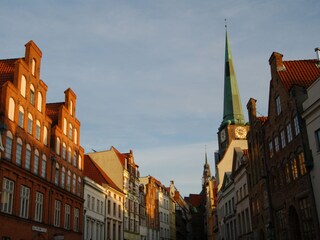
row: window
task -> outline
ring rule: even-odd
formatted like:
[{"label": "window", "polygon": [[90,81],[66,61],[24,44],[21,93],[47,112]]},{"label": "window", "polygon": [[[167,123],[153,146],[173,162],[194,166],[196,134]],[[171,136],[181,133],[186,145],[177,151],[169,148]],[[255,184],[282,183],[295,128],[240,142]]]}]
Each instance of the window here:
[{"label": "window", "polygon": [[79,231],[79,210],[80,209],[76,208],[74,210],[74,231],[77,232]]},{"label": "window", "polygon": [[272,158],[273,156],[273,145],[271,140],[269,143],[269,157]]},{"label": "window", "polygon": [[303,239],[316,239],[316,235],[314,226],[313,222],[312,213],[313,209],[311,207],[310,202],[308,198],[304,198],[300,200],[299,201],[299,206],[301,214],[302,231]]},{"label": "window", "polygon": [[1,197],[1,211],[5,213],[12,214],[13,201],[14,187],[14,182],[6,178],[3,178],[2,199]]},{"label": "window", "polygon": [[281,130],[280,135],[281,140],[281,144],[282,148],[285,148],[286,145],[285,134],[284,130]]},{"label": "window", "polygon": [[67,186],[66,188],[69,192],[71,189],[71,174],[70,170],[68,170],[67,175]]},{"label": "window", "polygon": [[73,103],[71,100],[69,103],[69,112],[72,117],[73,114]]},{"label": "window", "polygon": [[36,139],[39,140],[40,140],[40,135],[41,127],[40,122],[38,119],[36,122]]},{"label": "window", "polygon": [[34,171],[33,170],[34,174],[35,174],[37,175],[39,171],[39,154],[38,150],[35,150],[34,163],[33,169]]},{"label": "window", "polygon": [[287,124],[287,133],[288,143],[292,141],[293,138],[292,133],[291,123]]},{"label": "window", "polygon": [[291,167],[293,180],[297,179],[298,177],[298,172],[296,159],[292,159],[291,162]]},{"label": "window", "polygon": [[114,201],[113,206],[113,216],[116,216],[116,203]]},{"label": "window", "polygon": [[285,168],[285,173],[286,183],[290,183],[290,170],[289,165],[290,164],[286,163]]},{"label": "window", "polygon": [[317,148],[318,153],[320,150],[320,128],[316,130],[315,133],[316,142]]},{"label": "window", "polygon": [[90,209],[90,202],[91,198],[90,194],[87,194],[87,208]]},{"label": "window", "polygon": [[32,83],[30,86],[30,102],[33,106],[35,102],[35,98],[34,100],[35,96],[35,89]]},{"label": "window", "polygon": [[60,222],[61,206],[61,202],[57,200],[55,200],[55,205],[54,220],[54,226],[58,227],[60,226]]},{"label": "window", "polygon": [[303,175],[307,172],[306,170],[305,161],[304,154],[301,152],[298,156],[299,160],[300,170],[300,174]]},{"label": "window", "polygon": [[77,129],[74,129],[74,143],[77,144]]},{"label": "window", "polygon": [[298,117],[297,114],[294,118],[294,123],[295,133],[297,136],[300,132],[300,129],[299,124]]},{"label": "window", "polygon": [[43,141],[44,145],[48,146],[48,130],[46,126],[44,126],[43,131]]},{"label": "window", "polygon": [[22,106],[19,106],[19,111],[18,122],[18,126],[22,128],[24,127],[24,110]]},{"label": "window", "polygon": [[276,112],[278,116],[280,115],[282,111],[281,107],[281,103],[280,96],[277,96],[276,99]]},{"label": "window", "polygon": [[62,167],[61,180],[61,187],[64,188],[65,186],[65,169],[66,168]]},{"label": "window", "polygon": [[55,183],[58,187],[59,183],[59,170],[60,172],[59,168],[59,164],[57,163],[56,163],[55,170]]},{"label": "window", "polygon": [[65,219],[65,223],[64,225],[65,229],[70,229],[70,205],[66,204],[65,205],[65,217],[64,221]]},{"label": "window", "polygon": [[60,140],[57,136],[56,141],[56,154],[59,155],[60,155]]},{"label": "window", "polygon": [[28,133],[31,134],[32,134],[33,121],[33,117],[31,113],[28,113]]},{"label": "window", "polygon": [[41,173],[41,177],[46,178],[46,170],[47,162],[46,155],[43,154],[42,156],[42,160]]},{"label": "window", "polygon": [[69,131],[68,136],[69,134],[69,139],[73,140],[72,139],[72,132],[73,128],[71,123],[69,123]]},{"label": "window", "polygon": [[79,155],[78,163],[78,167],[81,171],[82,167],[82,158],[80,154]]},{"label": "window", "polygon": [[21,165],[22,155],[22,141],[19,137],[17,140],[16,151],[16,163],[17,165]]},{"label": "window", "polygon": [[78,182],[77,195],[80,196],[81,194],[81,177],[78,177]]},{"label": "window", "polygon": [[26,95],[26,78],[23,74],[21,78],[20,95],[21,94],[24,98]]},{"label": "window", "polygon": [[31,71],[32,69],[32,75],[35,76],[36,62],[34,58],[32,60],[32,66]]},{"label": "window", "polygon": [[66,159],[66,145],[63,141],[62,152],[62,157],[65,161]]},{"label": "window", "polygon": [[8,118],[12,121],[14,121],[15,107],[15,102],[11,96],[9,99],[9,105],[8,114]]},{"label": "window", "polygon": [[72,185],[72,192],[75,193],[76,193],[76,176],[77,175],[73,174]]},{"label": "window", "polygon": [[92,195],[91,198],[91,210],[93,210],[94,212],[95,206],[95,199]]},{"label": "window", "polygon": [[26,149],[25,164],[25,168],[28,170],[30,170],[31,166],[31,148],[29,144],[26,145]]},{"label": "window", "polygon": [[39,192],[36,192],[35,210],[35,221],[40,222],[42,221],[43,205],[43,194]]},{"label": "window", "polygon": [[67,122],[66,118],[64,118],[63,125],[63,132],[66,136],[67,134]]},{"label": "window", "polygon": [[42,95],[39,91],[38,93],[37,108],[39,112],[42,112]]},{"label": "window", "polygon": [[24,218],[28,218],[29,208],[30,193],[30,189],[27,187],[22,185],[21,187],[20,200],[20,217]]},{"label": "window", "polygon": [[72,154],[71,153],[71,149],[69,146],[68,150],[68,154],[67,158],[68,160],[67,159],[68,163],[71,163]]},{"label": "window", "polygon": [[78,152],[74,151],[73,162],[73,166],[76,167],[77,167],[77,153]]},{"label": "window", "polygon": [[6,141],[5,156],[6,159],[11,160],[12,158],[12,148],[13,136],[11,132],[9,131],[7,132]]},{"label": "window", "polygon": [[108,200],[108,214],[111,214],[111,202],[112,201]]},{"label": "window", "polygon": [[280,148],[279,143],[279,139],[277,135],[274,140],[275,147],[275,151],[278,152]]}]

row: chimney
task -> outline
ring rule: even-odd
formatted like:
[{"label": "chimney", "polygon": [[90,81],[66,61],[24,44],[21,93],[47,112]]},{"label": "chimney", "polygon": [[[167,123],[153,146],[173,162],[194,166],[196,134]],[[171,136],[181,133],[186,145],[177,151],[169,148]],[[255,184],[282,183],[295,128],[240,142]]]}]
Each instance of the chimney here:
[{"label": "chimney", "polygon": [[275,52],[274,51],[269,59],[269,63],[272,69],[277,70],[275,71],[280,71],[285,70],[285,66],[284,66],[282,58],[283,58],[283,55],[279,53]]},{"label": "chimney", "polygon": [[316,49],[315,47],[315,51],[317,55],[318,64],[320,61],[320,49],[318,46]]}]

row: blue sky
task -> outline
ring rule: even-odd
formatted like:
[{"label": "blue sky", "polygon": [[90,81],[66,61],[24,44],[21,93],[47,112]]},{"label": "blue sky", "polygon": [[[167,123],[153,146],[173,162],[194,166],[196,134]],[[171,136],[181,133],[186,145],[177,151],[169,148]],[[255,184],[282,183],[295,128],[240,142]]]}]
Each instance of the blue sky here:
[{"label": "blue sky", "polygon": [[225,30],[224,19],[228,20],[228,30],[234,63],[244,111],[247,120],[246,104],[251,96],[257,100],[259,114],[266,115],[267,111],[270,74],[268,60],[273,50],[282,53],[285,60],[296,59],[311,59],[317,57],[313,49],[320,46],[320,1],[316,0],[222,1],[203,0],[199,1],[170,0],[120,1],[97,0],[57,1],[18,1],[5,0],[0,2],[0,59],[12,58],[24,56],[24,45],[32,39],[42,51],[41,79],[48,85],[47,102],[64,101],[64,90],[71,87],[77,95],[77,116],[81,123],[81,143],[86,151],[109,149],[112,145],[122,152],[133,151],[142,176],[151,174],[167,186],[172,179],[183,196],[201,191],[201,179],[206,148],[211,169],[214,174],[214,153],[217,149],[217,130],[222,120]]}]

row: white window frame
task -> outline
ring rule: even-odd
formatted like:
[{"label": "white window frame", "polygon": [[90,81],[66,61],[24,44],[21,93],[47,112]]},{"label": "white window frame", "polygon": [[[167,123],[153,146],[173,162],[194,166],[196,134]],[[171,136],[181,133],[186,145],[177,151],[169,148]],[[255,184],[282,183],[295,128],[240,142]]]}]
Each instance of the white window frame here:
[{"label": "white window frame", "polygon": [[60,227],[60,223],[61,209],[61,201],[57,200],[55,200],[55,204],[54,219],[54,226],[56,227]]},{"label": "white window frame", "polygon": [[65,213],[64,224],[64,228],[66,229],[70,229],[70,221],[71,223],[70,219],[71,215],[70,207],[71,209],[70,205],[66,204],[65,205]]},{"label": "white window frame", "polygon": [[11,180],[6,178],[3,178],[3,184],[1,198],[1,212],[12,214],[13,205],[14,187],[15,182]]},{"label": "white window frame", "polygon": [[22,218],[26,218],[27,219],[29,215],[30,192],[30,188],[27,187],[23,185],[21,185],[20,198],[20,215],[18,215]]},{"label": "white window frame", "polygon": [[40,192],[36,192],[35,203],[35,221],[40,222],[42,222],[43,208],[43,198],[44,200],[43,196],[45,196],[41,193]]}]

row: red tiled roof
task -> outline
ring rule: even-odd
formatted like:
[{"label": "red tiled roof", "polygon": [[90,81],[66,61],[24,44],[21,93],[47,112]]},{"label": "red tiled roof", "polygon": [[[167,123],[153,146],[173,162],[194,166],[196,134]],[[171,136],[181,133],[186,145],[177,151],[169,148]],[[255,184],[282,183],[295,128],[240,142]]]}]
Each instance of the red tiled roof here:
[{"label": "red tiled roof", "polygon": [[101,185],[106,184],[110,185],[111,187],[120,192],[124,192],[119,188],[117,186],[105,172],[101,169],[99,165],[94,162],[90,157],[89,155],[84,155],[84,175],[89,177],[91,179],[97,183]]},{"label": "red tiled roof", "polygon": [[285,68],[284,70],[278,71],[278,74],[285,87],[288,91],[295,85],[307,88],[317,79],[320,77],[320,67],[318,67],[318,60],[314,59],[312,60],[301,60],[287,61],[283,61]]},{"label": "red tiled roof", "polygon": [[47,116],[49,116],[52,120],[52,124],[55,125],[56,125],[58,121],[58,117],[59,109],[61,105],[64,105],[64,102],[60,102],[56,103],[47,103],[46,106],[46,112]]},{"label": "red tiled roof", "polygon": [[0,60],[0,86],[2,86],[5,82],[10,81],[11,81],[12,83],[14,74],[15,62],[19,59],[3,59],[5,60]]}]

